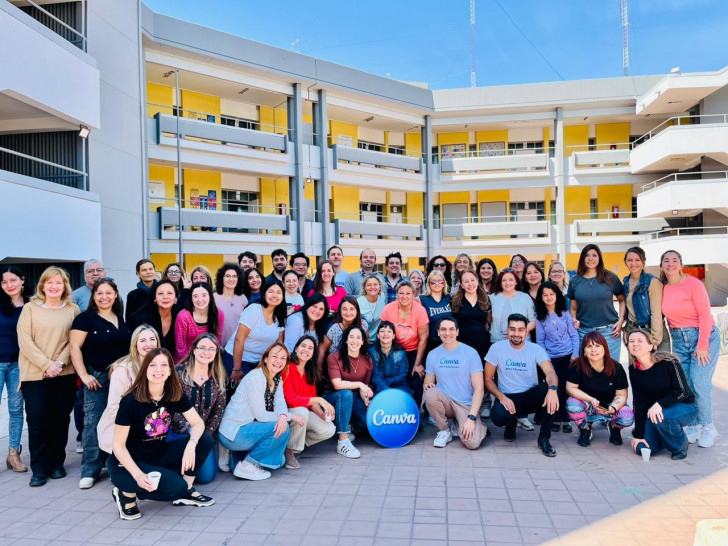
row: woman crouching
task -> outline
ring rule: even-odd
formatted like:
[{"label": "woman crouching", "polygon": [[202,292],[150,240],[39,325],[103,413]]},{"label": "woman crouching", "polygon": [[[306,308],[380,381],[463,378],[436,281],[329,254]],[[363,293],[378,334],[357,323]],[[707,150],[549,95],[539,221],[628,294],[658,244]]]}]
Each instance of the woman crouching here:
[{"label": "woman crouching", "polygon": [[[122,520],[133,520],[141,517],[136,498],[162,501],[171,501],[176,505],[209,506],[214,504],[214,499],[199,493],[192,487],[198,470],[207,458],[213,446],[213,440],[205,431],[205,424],[184,395],[171,354],[166,349],[156,348],[147,353],[135,381],[121,400],[116,417],[112,453],[107,462],[108,473],[114,486],[112,493]],[[172,442],[166,442],[174,413],[181,413],[190,425],[189,436]]]}]

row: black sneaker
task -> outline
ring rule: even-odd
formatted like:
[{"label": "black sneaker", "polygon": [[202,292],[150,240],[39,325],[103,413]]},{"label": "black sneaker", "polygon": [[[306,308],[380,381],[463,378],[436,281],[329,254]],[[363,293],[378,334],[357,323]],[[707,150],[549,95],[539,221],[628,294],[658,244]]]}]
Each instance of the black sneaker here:
[{"label": "black sneaker", "polygon": [[552,432],[559,432],[561,427],[561,423],[559,422],[553,422],[552,425]]},{"label": "black sneaker", "polygon": [[504,438],[504,440],[508,442],[512,442],[516,440],[516,426],[514,425],[510,425],[505,427]]},{"label": "black sneaker", "polygon": [[609,426],[610,432],[609,442],[615,446],[619,446],[623,444],[623,441],[621,435],[621,429],[614,427],[610,424]]},{"label": "black sneaker", "polygon": [[556,457],[556,450],[552,447],[548,438],[542,438],[544,439],[539,438],[538,442],[538,446],[539,446],[543,454],[548,457]]},{"label": "black sneaker", "polygon": [[141,518],[142,514],[139,510],[136,502],[136,498],[124,496],[117,487],[114,487],[112,491],[112,496],[115,502],[121,519],[126,520],[135,520]]},{"label": "black sneaker", "polygon": [[672,453],[671,458],[673,460],[682,460],[686,458],[687,456],[688,449],[690,444],[689,443],[686,438],[685,444],[682,449],[676,452]]},{"label": "black sneaker", "polygon": [[582,447],[589,447],[593,434],[590,428],[580,429],[580,435],[577,441],[577,444]]},{"label": "black sneaker", "polygon": [[213,505],[215,502],[214,498],[200,494],[193,488],[189,488],[183,496],[173,501],[173,505],[182,505],[204,507]]},{"label": "black sneaker", "polygon": [[563,428],[562,429],[563,433],[571,434],[573,431],[571,424],[567,422],[563,424]]}]

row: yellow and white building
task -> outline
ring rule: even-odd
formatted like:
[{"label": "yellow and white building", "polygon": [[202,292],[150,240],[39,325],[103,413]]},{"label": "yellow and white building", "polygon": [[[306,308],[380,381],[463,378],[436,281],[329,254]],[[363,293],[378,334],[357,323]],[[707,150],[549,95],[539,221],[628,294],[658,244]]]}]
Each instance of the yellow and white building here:
[{"label": "yellow and white building", "polygon": [[[609,269],[626,274],[622,259],[626,247],[640,245],[647,251],[649,265],[656,265],[662,251],[672,247],[682,253],[687,266],[700,266],[713,302],[723,304],[728,293],[728,121],[728,68],[714,73],[661,75],[444,90],[400,82],[234,36],[155,13],[136,1],[115,4],[125,35],[140,37],[114,59],[142,89],[128,105],[137,114],[119,125],[112,97],[101,93],[100,124],[91,121],[89,160],[90,186],[94,189],[94,163],[113,164],[126,180],[99,194],[103,227],[107,208],[129,207],[142,233],[129,237],[134,251],[163,265],[177,258],[181,247],[185,264],[215,268],[244,250],[254,250],[270,271],[269,253],[276,247],[320,257],[328,246],[338,243],[346,255],[345,269],[356,270],[361,249],[372,247],[382,261],[387,251],[401,251],[408,268],[421,267],[428,256],[466,252],[476,259],[488,255],[502,268],[516,251],[546,265],[558,258],[574,271],[582,245],[592,241],[600,245]],[[112,128],[120,144],[137,145],[131,161],[142,170],[138,179],[121,161],[109,163],[105,150],[93,148],[95,133],[106,133],[108,111]],[[115,217],[101,233],[104,259],[113,259],[123,220]],[[89,52],[94,21],[89,17]],[[105,1],[89,0],[88,10]]]}]

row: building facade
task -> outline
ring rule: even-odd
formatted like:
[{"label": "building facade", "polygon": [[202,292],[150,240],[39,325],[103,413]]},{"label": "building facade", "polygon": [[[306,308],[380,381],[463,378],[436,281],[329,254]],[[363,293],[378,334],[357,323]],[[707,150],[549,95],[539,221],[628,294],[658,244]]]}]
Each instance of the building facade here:
[{"label": "building facade", "polygon": [[[73,198],[92,208],[90,224],[64,230],[85,235],[75,249],[48,248],[48,238],[31,244],[34,260],[77,260],[99,253],[113,272],[131,284],[135,260],[148,254],[160,266],[183,256],[184,264],[215,268],[246,250],[257,252],[267,273],[274,248],[320,257],[332,243],[344,249],[345,269],[356,270],[361,249],[373,247],[381,262],[388,251],[401,251],[407,269],[423,266],[427,257],[465,252],[477,259],[488,255],[501,269],[515,252],[546,265],[558,258],[575,271],[580,250],[587,242],[599,243],[609,269],[626,275],[622,259],[626,247],[642,245],[653,267],[668,247],[680,251],[691,272],[704,279],[714,304],[724,304],[728,289],[726,249],[728,217],[728,68],[714,73],[680,74],[444,90],[400,82],[230,35],[155,13],[138,2],[70,2],[83,12],[87,47],[60,62],[83,67],[96,86],[96,97],[74,97],[96,115],[68,110],[57,116],[70,125],[90,127],[83,188],[74,188]],[[5,129],[2,114],[5,97],[37,107],[27,80],[12,82],[0,96],[0,139],[52,131],[52,126]],[[45,198],[59,182],[14,172],[30,180]],[[0,15],[31,25],[19,8],[2,0]],[[28,186],[11,178],[0,163],[0,181],[19,193]],[[40,102],[55,113],[59,84]],[[56,34],[36,20],[26,34]],[[11,247],[0,258],[17,261],[24,249]],[[65,208],[75,221],[88,216]],[[17,209],[19,222],[30,212]]]}]

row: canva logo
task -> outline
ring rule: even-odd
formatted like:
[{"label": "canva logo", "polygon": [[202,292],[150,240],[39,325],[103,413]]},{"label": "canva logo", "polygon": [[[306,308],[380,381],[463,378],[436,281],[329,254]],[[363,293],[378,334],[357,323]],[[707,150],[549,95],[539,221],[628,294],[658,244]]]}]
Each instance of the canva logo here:
[{"label": "canva logo", "polygon": [[417,405],[411,395],[399,389],[388,389],[376,395],[372,400],[367,412],[367,428],[373,439],[383,447],[392,448],[402,447],[411,441],[416,434],[419,426],[419,411]]}]

